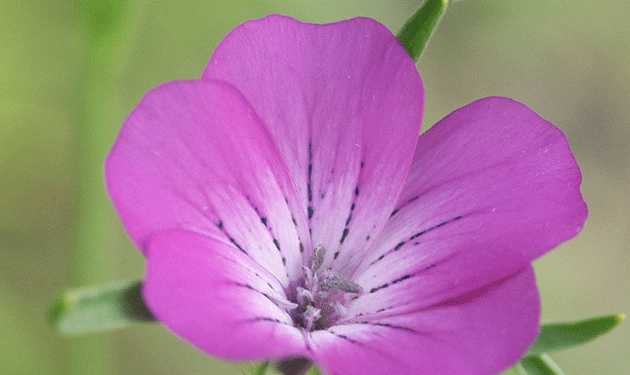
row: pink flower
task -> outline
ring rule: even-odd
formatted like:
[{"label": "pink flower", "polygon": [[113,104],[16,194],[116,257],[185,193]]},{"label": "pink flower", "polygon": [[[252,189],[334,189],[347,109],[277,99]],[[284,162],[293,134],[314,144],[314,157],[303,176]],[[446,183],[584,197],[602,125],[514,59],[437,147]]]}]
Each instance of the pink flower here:
[{"label": "pink flower", "polygon": [[517,362],[538,334],[540,303],[531,262],[581,231],[588,212],[579,191],[581,174],[562,132],[521,104],[505,98],[484,98],[452,113],[418,139],[425,95],[416,67],[390,31],[372,19],[360,18],[329,25],[310,25],[283,16],[273,16],[243,24],[227,36],[212,57],[202,79],[168,83],[149,92],[126,121],[106,164],[107,187],[127,231],[148,260],[143,295],[150,309],[167,327],[205,352],[229,360],[258,360],[300,357],[309,359],[328,374],[493,374]]}]

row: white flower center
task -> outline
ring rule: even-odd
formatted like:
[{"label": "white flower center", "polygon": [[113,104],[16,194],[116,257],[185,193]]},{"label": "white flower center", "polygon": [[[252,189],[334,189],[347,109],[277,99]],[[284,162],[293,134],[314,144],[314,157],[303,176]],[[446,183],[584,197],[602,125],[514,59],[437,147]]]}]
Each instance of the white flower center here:
[{"label": "white flower center", "polygon": [[348,300],[348,294],[363,293],[362,287],[346,277],[331,269],[319,270],[324,260],[326,249],[319,244],[314,250],[309,266],[303,266],[305,274],[302,285],[296,288],[296,298],[297,306],[292,312],[294,322],[299,326],[309,331],[328,328],[346,315],[345,304]]}]

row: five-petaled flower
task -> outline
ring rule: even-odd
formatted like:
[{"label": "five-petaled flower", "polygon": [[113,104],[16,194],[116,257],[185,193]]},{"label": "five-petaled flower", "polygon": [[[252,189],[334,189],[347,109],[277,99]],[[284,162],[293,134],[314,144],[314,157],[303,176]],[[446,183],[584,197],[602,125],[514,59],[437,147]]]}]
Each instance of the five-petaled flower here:
[{"label": "five-petaled flower", "polygon": [[416,67],[393,34],[378,22],[364,17],[328,25],[310,25],[282,16],[271,16],[239,26],[218,46],[201,79],[168,83],[149,92],[127,119],[106,164],[107,187],[127,231],[148,260],[143,295],[151,311],[165,326],[207,353],[229,360],[307,358],[328,374],[495,374],[516,362],[538,334],[540,303],[531,262],[579,232],[588,213],[579,190],[581,174],[562,132],[523,105],[506,98],[484,98],[456,111],[419,137],[425,91]]}]

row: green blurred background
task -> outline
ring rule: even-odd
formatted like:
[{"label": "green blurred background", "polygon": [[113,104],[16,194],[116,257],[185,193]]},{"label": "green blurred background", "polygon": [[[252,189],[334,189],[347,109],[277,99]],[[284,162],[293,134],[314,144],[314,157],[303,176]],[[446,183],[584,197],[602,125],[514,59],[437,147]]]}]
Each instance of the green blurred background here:
[{"label": "green blurred background", "polygon": [[[226,33],[242,22],[271,13],[286,14],[308,22],[325,23],[361,15],[378,19],[396,32],[421,1],[417,0],[344,0],[126,1],[63,1],[3,0],[0,4],[0,374],[238,374],[236,366],[207,357],[155,324],[84,336],[62,337],[51,330],[46,321],[47,306],[54,295],[66,287],[142,278],[144,261],[125,236],[106,196],[102,176],[103,161],[125,117],[147,90],[167,81],[199,77],[214,48]],[[584,174],[583,193],[592,213],[581,236],[536,262],[546,320],[575,319],[612,313],[630,313],[630,201],[629,197],[630,119],[630,3],[626,0],[541,1],[469,0],[453,3],[419,65],[427,90],[425,128],[459,107],[484,96],[505,95],[525,103],[565,132]],[[630,324],[626,324],[586,346],[552,354],[567,374],[630,374]]]}]

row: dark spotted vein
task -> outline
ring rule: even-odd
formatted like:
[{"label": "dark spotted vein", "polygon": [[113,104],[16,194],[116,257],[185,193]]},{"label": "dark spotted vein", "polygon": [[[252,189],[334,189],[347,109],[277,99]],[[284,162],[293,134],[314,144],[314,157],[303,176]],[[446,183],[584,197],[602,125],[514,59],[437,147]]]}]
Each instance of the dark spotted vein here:
[{"label": "dark spotted vein", "polygon": [[[464,217],[462,216],[458,216],[451,219],[443,222],[427,229],[418,232],[412,235],[409,239],[401,241],[395,245],[392,249],[385,253],[380,256],[369,265],[373,265],[384,258],[385,256],[397,251],[410,241],[412,241],[421,236],[431,231],[446,225]],[[419,245],[419,242],[413,242],[413,245]]]}]

